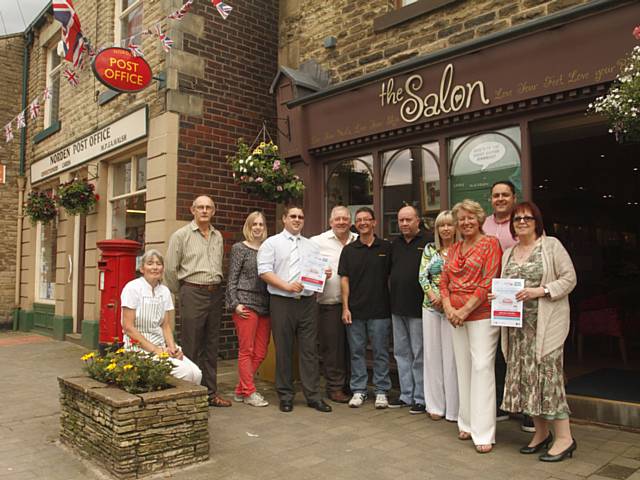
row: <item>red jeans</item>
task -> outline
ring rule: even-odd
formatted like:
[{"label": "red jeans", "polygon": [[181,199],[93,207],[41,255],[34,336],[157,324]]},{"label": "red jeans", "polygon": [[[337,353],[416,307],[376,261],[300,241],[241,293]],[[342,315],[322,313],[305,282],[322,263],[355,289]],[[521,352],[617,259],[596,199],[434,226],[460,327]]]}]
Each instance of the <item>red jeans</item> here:
[{"label": "red jeans", "polygon": [[236,395],[243,396],[248,396],[256,391],[254,383],[254,375],[260,365],[265,358],[270,338],[271,322],[270,317],[258,315],[255,311],[245,307],[248,313],[247,317],[243,318],[234,312],[232,316],[236,329],[239,344],[238,363],[238,369],[239,381],[235,389]]}]

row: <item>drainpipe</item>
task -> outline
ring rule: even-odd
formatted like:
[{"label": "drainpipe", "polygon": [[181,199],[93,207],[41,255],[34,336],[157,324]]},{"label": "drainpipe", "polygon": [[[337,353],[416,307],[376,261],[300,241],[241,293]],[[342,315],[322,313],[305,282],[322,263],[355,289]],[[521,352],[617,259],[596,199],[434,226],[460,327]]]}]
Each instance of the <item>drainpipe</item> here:
[{"label": "drainpipe", "polygon": [[[26,185],[25,167],[26,147],[26,128],[21,129],[19,160],[19,168],[17,180],[18,194],[17,238],[16,247],[16,266],[14,303],[15,307],[14,314],[17,316],[20,310],[20,286],[22,262],[22,244],[24,215],[23,208]],[[22,110],[27,109],[28,87],[28,78],[30,58],[29,52],[33,41],[33,31],[29,29],[24,33],[25,41],[23,57],[22,88]],[[14,329],[18,325],[14,320]]]}]

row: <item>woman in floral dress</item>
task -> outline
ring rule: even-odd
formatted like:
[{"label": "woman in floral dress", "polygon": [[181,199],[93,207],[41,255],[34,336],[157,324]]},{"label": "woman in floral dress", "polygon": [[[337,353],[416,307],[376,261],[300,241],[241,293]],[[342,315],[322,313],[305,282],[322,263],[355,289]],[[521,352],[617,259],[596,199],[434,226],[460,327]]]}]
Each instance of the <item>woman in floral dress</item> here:
[{"label": "woman in floral dress", "polygon": [[[518,244],[506,250],[502,260],[502,278],[512,278],[525,279],[525,288],[516,294],[516,299],[523,302],[523,328],[503,328],[501,342],[507,365],[504,398],[501,408],[514,413],[523,412],[533,418],[536,430],[529,444],[519,449],[522,454],[544,453],[539,457],[541,461],[555,462],[571,456],[577,445],[571,434],[569,422],[570,411],[566,400],[563,371],[563,345],[569,331],[569,307],[568,296],[576,284],[576,275],[571,259],[558,239],[543,235],[543,220],[539,208],[531,202],[522,202],[516,206],[511,215],[510,229],[513,236],[518,238]],[[555,442],[550,429],[552,424],[555,435]]]}]

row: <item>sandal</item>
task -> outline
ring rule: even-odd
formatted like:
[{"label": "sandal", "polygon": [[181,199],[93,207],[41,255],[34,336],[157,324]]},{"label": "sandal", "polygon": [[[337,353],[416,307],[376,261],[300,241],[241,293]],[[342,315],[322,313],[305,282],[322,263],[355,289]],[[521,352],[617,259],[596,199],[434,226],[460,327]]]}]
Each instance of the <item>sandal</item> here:
[{"label": "sandal", "polygon": [[493,445],[490,444],[486,445],[476,445],[475,447],[477,452],[481,454],[483,454],[491,452],[493,447],[491,446]]},{"label": "sandal", "polygon": [[209,397],[208,402],[210,406],[217,407],[231,407],[232,403],[228,400],[214,393],[215,394],[210,394]]},{"label": "sandal", "polygon": [[443,419],[443,416],[437,414],[429,413],[429,415],[430,419],[434,421],[438,421]]},{"label": "sandal", "polygon": [[463,441],[470,440],[471,438],[471,434],[470,432],[460,431],[458,435],[458,439]]}]

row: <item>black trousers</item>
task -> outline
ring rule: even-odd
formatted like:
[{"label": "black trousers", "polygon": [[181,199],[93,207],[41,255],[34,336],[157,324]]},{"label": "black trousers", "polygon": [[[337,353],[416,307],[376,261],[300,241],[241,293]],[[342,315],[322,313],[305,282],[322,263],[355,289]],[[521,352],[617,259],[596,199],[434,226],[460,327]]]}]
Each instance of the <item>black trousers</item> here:
[{"label": "black trousers", "polygon": [[202,385],[207,387],[209,394],[217,392],[217,364],[220,326],[222,313],[223,290],[219,288],[213,292],[203,289],[182,285],[179,291],[181,330],[181,346],[184,353],[188,358],[195,362],[202,371]]},{"label": "black trousers", "polygon": [[328,393],[332,392],[343,391],[348,387],[349,383],[348,373],[349,369],[350,359],[345,325],[342,322],[342,304],[327,305],[323,304],[318,304],[318,329],[319,353],[322,360],[322,368],[326,383],[326,389]]},{"label": "black trousers", "polygon": [[303,391],[307,401],[315,401],[321,398],[318,392],[319,378],[319,365],[317,349],[317,304],[313,296],[303,297],[297,299],[275,295],[271,295],[270,310],[272,326],[272,331],[276,352],[276,390],[281,401],[292,401],[295,395],[293,380],[293,355],[294,343],[297,338],[299,353],[299,368]]}]

